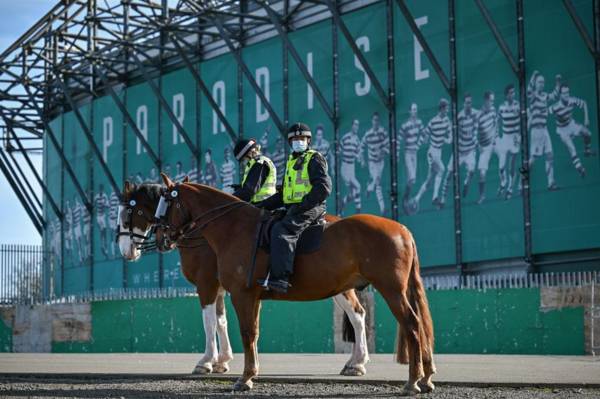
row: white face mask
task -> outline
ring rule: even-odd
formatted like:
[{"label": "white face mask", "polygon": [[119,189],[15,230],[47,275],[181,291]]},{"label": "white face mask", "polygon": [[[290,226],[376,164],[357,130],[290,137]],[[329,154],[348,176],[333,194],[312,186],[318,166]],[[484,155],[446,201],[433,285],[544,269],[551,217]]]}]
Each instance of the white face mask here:
[{"label": "white face mask", "polygon": [[308,147],[308,141],[306,140],[293,140],[292,143],[292,148],[293,152],[297,152],[298,153],[306,151]]}]

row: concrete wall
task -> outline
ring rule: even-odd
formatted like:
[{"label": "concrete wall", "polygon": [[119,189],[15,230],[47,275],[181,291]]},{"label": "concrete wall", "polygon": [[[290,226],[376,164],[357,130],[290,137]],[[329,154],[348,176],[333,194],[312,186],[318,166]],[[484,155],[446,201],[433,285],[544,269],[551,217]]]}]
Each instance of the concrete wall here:
[{"label": "concrete wall", "polygon": [[[436,353],[490,353],[582,355],[589,352],[590,328],[588,316],[590,302],[589,287],[577,288],[551,288],[429,291],[428,296],[435,326]],[[204,351],[204,335],[199,304],[195,297],[94,302],[90,304],[25,306],[0,308],[0,351],[79,352],[198,352]],[[260,352],[347,352],[351,346],[341,341],[341,314],[329,299],[324,301],[303,303],[264,301],[261,313],[261,332],[259,347]],[[395,344],[396,323],[379,293],[366,291],[361,296],[361,300],[369,312],[368,323],[369,350],[382,353],[392,352]],[[235,313],[227,300],[230,335],[234,351],[240,352],[242,348]],[[600,325],[596,324],[596,331],[600,331]]]}]

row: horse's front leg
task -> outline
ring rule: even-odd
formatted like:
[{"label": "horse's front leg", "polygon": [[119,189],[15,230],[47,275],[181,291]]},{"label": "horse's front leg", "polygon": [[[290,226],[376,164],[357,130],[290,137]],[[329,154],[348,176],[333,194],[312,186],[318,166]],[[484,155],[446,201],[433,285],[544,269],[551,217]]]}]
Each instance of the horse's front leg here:
[{"label": "horse's front leg", "polygon": [[233,354],[228,334],[227,325],[228,327],[225,305],[225,290],[220,286],[216,301],[217,332],[219,340],[219,351],[217,363],[213,365],[213,372],[218,373],[225,373],[230,370],[228,364],[233,358]]},{"label": "horse's front leg", "polygon": [[232,301],[238,317],[244,352],[244,370],[242,376],[238,379],[234,385],[234,390],[239,391],[245,391],[251,389],[253,386],[252,378],[258,375],[259,367],[257,348],[257,344],[259,333],[259,321],[260,301],[254,292],[244,292],[242,293],[232,293]]},{"label": "horse's front leg", "polygon": [[208,374],[213,372],[213,365],[218,362],[218,355],[216,334],[218,321],[217,316],[217,294],[219,285],[216,279],[211,280],[207,279],[196,279],[196,286],[202,311],[204,329],[206,342],[204,354],[197,364],[194,369],[193,374]]}]

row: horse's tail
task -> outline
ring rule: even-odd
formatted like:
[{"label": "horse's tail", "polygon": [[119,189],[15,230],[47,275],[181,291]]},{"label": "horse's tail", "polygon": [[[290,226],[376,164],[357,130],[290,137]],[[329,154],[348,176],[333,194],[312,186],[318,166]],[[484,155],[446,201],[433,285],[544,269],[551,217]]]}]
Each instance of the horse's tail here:
[{"label": "horse's tail", "polygon": [[[419,328],[419,336],[422,346],[424,356],[431,356],[433,352],[434,341],[433,324],[423,283],[420,274],[420,266],[415,242],[413,237],[412,241],[413,251],[413,259],[408,282],[408,299],[412,308],[420,319]],[[396,355],[396,362],[403,364],[408,364],[409,360],[408,347],[409,347],[408,338],[401,325],[399,323],[398,328]]]}]

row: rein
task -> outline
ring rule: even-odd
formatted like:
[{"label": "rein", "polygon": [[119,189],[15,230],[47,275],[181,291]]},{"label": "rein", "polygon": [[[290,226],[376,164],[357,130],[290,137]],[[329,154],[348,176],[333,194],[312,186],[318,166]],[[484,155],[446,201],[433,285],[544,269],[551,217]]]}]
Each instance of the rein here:
[{"label": "rein", "polygon": [[[180,240],[185,239],[190,239],[193,237],[185,237],[189,234],[199,230],[201,231],[210,223],[224,216],[230,212],[243,206],[249,205],[248,203],[242,201],[238,202],[234,202],[215,207],[204,212],[192,220],[175,229],[175,234],[169,237],[170,240],[176,243]],[[201,219],[217,211],[223,211],[210,218],[201,224],[197,224]],[[178,248],[179,244],[177,244]]]}]

